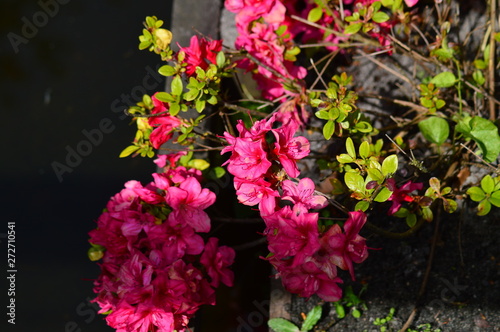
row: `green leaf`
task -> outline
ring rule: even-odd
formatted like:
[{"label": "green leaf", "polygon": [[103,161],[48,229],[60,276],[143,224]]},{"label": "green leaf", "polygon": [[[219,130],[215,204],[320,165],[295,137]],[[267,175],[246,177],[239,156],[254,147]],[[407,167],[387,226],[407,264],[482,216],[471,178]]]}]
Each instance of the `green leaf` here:
[{"label": "green leaf", "polygon": [[425,221],[430,222],[433,220],[433,214],[432,210],[428,207],[423,207],[421,211],[422,211],[422,217]]},{"label": "green leaf", "polygon": [[368,201],[362,200],[363,201],[359,201],[355,206],[354,210],[357,211],[362,210],[360,211],[367,212],[365,211],[369,208],[370,204]]},{"label": "green leaf", "polygon": [[406,217],[406,223],[410,228],[414,227],[417,221],[416,215],[413,213],[409,213]]},{"label": "green leaf", "polygon": [[491,194],[494,191],[495,185],[493,178],[489,175],[485,175],[481,180],[481,187],[483,191],[487,194]]},{"label": "green leaf", "polygon": [[360,144],[359,149],[359,156],[362,158],[368,158],[370,151],[370,146],[368,142],[366,141],[364,141]]},{"label": "green leaf", "polygon": [[484,76],[481,70],[475,70],[472,76],[475,82],[479,85],[483,85],[486,81]]},{"label": "green leaf", "polygon": [[358,22],[359,23],[353,23],[349,25],[349,26],[345,28],[344,33],[347,34],[354,34],[358,32],[362,27],[362,23]]},{"label": "green leaf", "polygon": [[449,135],[449,127],[448,122],[444,119],[436,116],[432,116],[422,121],[418,124],[420,130],[425,138],[432,143],[440,145],[445,142]]},{"label": "green leaf", "polygon": [[478,69],[485,69],[487,68],[487,64],[484,60],[480,59],[476,59],[474,62],[474,66]]},{"label": "green leaf", "polygon": [[429,179],[429,183],[430,187],[433,190],[437,193],[440,193],[441,184],[439,179],[435,177],[433,177]]},{"label": "green leaf", "polygon": [[312,329],[316,324],[320,318],[322,313],[322,307],[319,305],[317,305],[307,314],[306,318],[303,323],[300,331],[302,332],[306,332]]},{"label": "green leaf", "polygon": [[382,169],[381,170],[383,175],[387,177],[396,172],[398,168],[398,159],[397,155],[391,155],[387,157],[383,161],[382,165]]},{"label": "green leaf", "polygon": [[191,159],[188,163],[187,165],[190,167],[197,169],[202,171],[208,168],[210,165],[206,160],[200,159]]},{"label": "green leaf", "polygon": [[348,155],[346,154],[341,154],[336,156],[337,161],[339,161],[341,163],[345,164],[354,162],[354,159]]},{"label": "green leaf", "polygon": [[323,14],[323,11],[321,7],[316,7],[311,10],[310,11],[308,14],[307,20],[314,23],[320,20]]},{"label": "green leaf", "polygon": [[324,125],[323,130],[323,134],[326,140],[329,140],[332,136],[335,130],[335,122],[333,121],[329,121]]},{"label": "green leaf", "polygon": [[500,137],[498,133],[498,129],[496,125],[490,120],[485,119],[477,116],[472,118],[470,122],[471,131],[470,134],[476,143],[478,143],[483,155],[483,159],[488,162],[494,162],[497,158],[500,152]]},{"label": "green leaf", "polygon": [[164,65],[158,69],[158,71],[161,75],[166,76],[172,76],[176,74],[176,69],[172,66],[168,65]]},{"label": "green leaf", "polygon": [[363,177],[359,174],[354,172],[347,172],[349,173],[345,173],[344,179],[345,183],[350,190],[356,192],[364,192],[365,190],[365,185]]},{"label": "green leaf", "polygon": [[356,153],[354,145],[352,140],[349,136],[346,140],[346,148],[348,155],[354,159],[355,157],[356,159]]},{"label": "green leaf", "polygon": [[452,72],[442,72],[431,79],[430,83],[433,83],[436,87],[441,88],[445,88],[453,86],[457,80],[455,76]]},{"label": "green leaf", "polygon": [[225,169],[223,167],[217,166],[212,169],[210,173],[211,177],[215,179],[219,179],[223,177],[226,173]]},{"label": "green leaf", "polygon": [[479,216],[483,216],[488,214],[490,212],[491,208],[491,204],[488,200],[484,200],[480,202],[478,206],[478,211],[477,215]]},{"label": "green leaf", "polygon": [[373,15],[372,20],[377,23],[382,23],[387,21],[390,19],[389,15],[384,12],[380,11],[378,11]]},{"label": "green leaf", "polygon": [[384,202],[388,200],[391,196],[393,192],[388,189],[389,188],[384,187],[377,195],[374,199],[374,201],[379,202]]},{"label": "green leaf", "polygon": [[182,94],[183,90],[183,84],[181,79],[180,76],[176,76],[172,79],[171,86],[171,91],[173,95],[175,95],[179,96]]},{"label": "green leaf", "polygon": [[496,191],[492,193],[489,199],[490,203],[497,207],[500,207],[500,191]]},{"label": "green leaf", "polygon": [[384,181],[385,177],[384,176],[380,170],[376,168],[368,168],[367,171],[368,175],[372,180],[376,181],[380,184]]},{"label": "green leaf", "polygon": [[324,110],[320,110],[315,113],[315,116],[321,119],[328,120],[330,119],[329,112]]},{"label": "green leaf", "polygon": [[217,67],[222,68],[225,64],[226,59],[225,56],[224,52],[221,51],[217,53],[216,60]]},{"label": "green leaf", "polygon": [[197,99],[195,102],[195,107],[198,113],[200,113],[205,109],[206,101],[201,99]]},{"label": "green leaf", "polygon": [[155,98],[159,100],[159,101],[166,102],[170,102],[174,100],[170,94],[162,91],[155,94]]},{"label": "green leaf", "polygon": [[289,321],[282,318],[273,318],[268,321],[268,326],[277,332],[300,332],[299,328],[295,325]]},{"label": "green leaf", "polygon": [[353,308],[351,313],[354,318],[360,318],[361,315],[361,311],[356,308]]},{"label": "green leaf", "polygon": [[334,302],[336,312],[339,319],[343,319],[345,316],[345,310],[343,305],[338,302]]},{"label": "green leaf", "polygon": [[123,158],[128,156],[140,149],[140,147],[138,146],[132,145],[127,147],[120,153],[119,158]]}]

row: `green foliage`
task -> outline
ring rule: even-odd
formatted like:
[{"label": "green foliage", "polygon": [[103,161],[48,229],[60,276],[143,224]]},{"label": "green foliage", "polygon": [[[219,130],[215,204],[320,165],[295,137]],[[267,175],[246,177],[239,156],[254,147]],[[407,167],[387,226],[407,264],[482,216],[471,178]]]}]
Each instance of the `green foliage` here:
[{"label": "green foliage", "polygon": [[492,204],[493,205],[500,208],[500,181],[499,177],[491,177],[489,174],[483,177],[479,186],[470,187],[467,191],[467,193],[472,201],[479,202],[477,214],[481,216],[487,215],[490,212]]},{"label": "green foliage", "polygon": [[141,50],[147,49],[152,52],[159,54],[164,61],[168,61],[172,59],[173,52],[170,47],[170,44],[172,40],[172,34],[169,30],[162,28],[164,22],[160,20],[155,16],[147,16],[144,23],[145,29],[143,29],[143,34],[139,38],[140,43],[138,48]]},{"label": "green foliage", "polygon": [[498,133],[498,127],[490,120],[477,116],[472,117],[466,116],[459,120],[456,126],[456,131],[462,134],[465,138],[474,140],[478,145],[481,151],[483,159],[487,162],[494,162],[498,157],[500,153],[500,137]]},{"label": "green foliage", "polygon": [[427,323],[423,323],[425,324],[420,324],[417,326],[417,330],[415,330],[410,328],[406,331],[411,332],[441,332],[441,329],[437,328],[436,329],[432,329],[431,324]]},{"label": "green foliage", "polygon": [[383,332],[387,331],[387,323],[388,323],[393,320],[395,312],[395,308],[390,308],[389,312],[387,316],[383,318],[376,318],[373,324],[380,327],[380,331]]},{"label": "green foliage", "polygon": [[452,191],[451,187],[445,187],[441,188],[441,182],[437,177],[432,177],[429,181],[429,188],[425,191],[425,196],[430,198],[433,200],[438,199],[442,200],[444,210],[449,213],[452,213],[456,211],[458,206],[456,201],[448,197],[454,197],[451,195]]},{"label": "green foliage", "polygon": [[369,32],[375,28],[375,23],[382,23],[386,22],[391,18],[388,14],[381,10],[382,2],[377,1],[369,5],[361,5],[356,7],[357,10],[352,13],[352,15],[346,17],[344,21],[349,22],[349,25],[344,29],[344,33],[350,35],[355,34],[361,31],[365,33]]},{"label": "green foliage", "polygon": [[357,96],[355,92],[347,89],[347,85],[351,84],[352,78],[345,73],[343,73],[339,76],[336,74],[328,84],[328,88],[325,93],[311,93],[309,97],[311,105],[319,110],[314,114],[319,118],[327,121],[323,129],[323,135],[328,141],[333,135],[342,136],[344,129],[352,133],[358,132],[369,133],[373,131],[373,128],[369,122],[361,118],[356,106]]},{"label": "green foliage", "polygon": [[361,310],[367,310],[366,306],[364,302],[361,298],[362,293],[366,290],[367,286],[368,285],[364,285],[357,296],[353,291],[352,286],[346,287],[344,291],[342,299],[338,301],[333,303],[335,307],[336,312],[339,319],[345,318],[346,314],[346,307],[350,311],[351,315],[355,318],[360,318],[362,313]]},{"label": "green foliage", "polygon": [[420,130],[425,138],[432,143],[439,145],[443,144],[446,140],[448,138],[450,129],[449,128],[448,122],[444,119],[436,116],[432,116],[422,121],[418,124]]},{"label": "green foliage", "polygon": [[307,332],[313,329],[313,328],[319,320],[321,316],[322,312],[322,307],[319,305],[317,305],[307,314],[305,320],[304,320],[300,329],[294,324],[286,319],[280,318],[273,318],[268,321],[268,326],[272,329],[277,332]]},{"label": "green foliage", "polygon": [[434,114],[438,110],[445,106],[445,101],[439,98],[439,91],[433,83],[421,84],[420,83],[419,88],[421,95],[420,101],[421,105],[428,109],[429,113]]}]

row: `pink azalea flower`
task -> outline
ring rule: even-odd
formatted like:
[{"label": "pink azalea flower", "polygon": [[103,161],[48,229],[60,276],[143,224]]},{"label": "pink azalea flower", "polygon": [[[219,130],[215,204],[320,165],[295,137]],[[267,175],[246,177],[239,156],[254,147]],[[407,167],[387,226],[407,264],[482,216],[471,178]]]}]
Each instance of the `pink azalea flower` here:
[{"label": "pink azalea flower", "polygon": [[216,59],[217,53],[222,50],[222,40],[216,40],[208,41],[204,38],[200,38],[197,36],[192,36],[190,40],[190,47],[181,47],[181,51],[185,53],[186,57],[184,61],[187,63],[186,72],[187,75],[190,76],[195,74],[196,67],[200,67],[204,70],[206,70],[210,63],[216,64]]},{"label": "pink azalea flower", "polygon": [[414,183],[410,181],[406,182],[404,185],[399,188],[396,187],[395,179],[391,178],[387,180],[387,188],[393,192],[391,196],[390,196],[388,200],[393,202],[388,212],[388,215],[392,215],[397,212],[400,208],[403,202],[412,202],[414,198],[408,194],[416,190],[421,190],[423,187],[423,183]]},{"label": "pink azalea flower", "polygon": [[228,267],[233,264],[235,256],[235,252],[232,248],[225,246],[218,247],[218,239],[211,237],[207,242],[203,253],[200,259],[201,264],[203,264],[207,271],[211,279],[210,285],[217,288],[221,282],[230,287],[233,286],[234,274]]},{"label": "pink azalea flower", "polygon": [[272,130],[277,142],[276,141],[273,152],[276,156],[287,173],[290,177],[295,178],[300,174],[300,172],[295,161],[306,157],[310,152],[310,143],[304,136],[293,137],[299,127],[295,122],[290,122],[277,129]]},{"label": "pink azalea flower", "polygon": [[338,225],[333,225],[322,237],[320,241],[322,249],[326,251],[332,263],[344,270],[348,270],[350,273],[353,280],[354,280],[354,272],[353,263],[362,263],[368,256],[366,240],[358,234],[360,230],[366,222],[367,217],[365,213],[358,211],[360,212],[350,212],[349,217],[344,224],[344,234]]},{"label": "pink azalea flower", "polygon": [[151,304],[140,304],[136,307],[124,304],[123,304],[106,317],[107,324],[119,332],[128,332],[132,331],[137,332],[147,332],[151,331],[164,332],[172,332],[174,329],[174,316],[172,312],[166,312]]},{"label": "pink azalea flower", "polygon": [[308,209],[320,209],[325,207],[328,203],[327,199],[323,196],[318,195],[314,195],[315,190],[315,186],[313,181],[309,178],[302,178],[297,185],[292,181],[288,180],[284,180],[281,185],[282,185],[283,194],[282,199],[291,201],[295,204],[303,204]]},{"label": "pink azalea flower", "polygon": [[274,213],[276,205],[276,197],[279,197],[279,193],[274,189],[271,188],[271,184],[262,179],[259,179],[251,181],[239,178],[235,178],[234,181],[236,192],[239,202],[245,205],[252,206],[259,204],[259,209],[262,215],[268,215]]},{"label": "pink azalea flower", "polygon": [[168,104],[163,102],[159,100],[155,97],[156,93],[152,96],[154,107],[151,114],[157,114],[161,113],[161,115],[153,117],[148,117],[148,124],[154,128],[149,137],[150,141],[152,145],[155,149],[160,149],[161,145],[163,144],[172,138],[174,129],[179,127],[182,125],[182,121],[177,118],[166,113],[168,109]]},{"label": "pink azalea flower", "polygon": [[408,7],[412,7],[417,4],[419,0],[405,0],[405,2]]},{"label": "pink azalea flower", "polygon": [[314,261],[306,261],[301,265],[294,268],[278,268],[279,274],[281,276],[284,287],[289,291],[303,297],[309,297],[316,294],[325,301],[332,302],[340,300],[342,296],[342,291],[338,285],[338,283],[342,283],[342,280],[338,277],[331,278],[320,269]]},{"label": "pink azalea flower", "polygon": [[171,226],[179,224],[187,224],[194,228],[195,231],[200,232],[208,232],[210,229],[210,220],[207,214],[203,210],[215,202],[215,194],[207,189],[202,189],[200,183],[193,177],[189,177],[177,187],[170,187],[166,192],[165,201],[173,210],[168,217],[168,221]]},{"label": "pink azalea flower", "polygon": [[[267,158],[267,153],[263,147],[264,141],[254,141],[247,139],[236,138],[233,148],[233,152],[231,158],[224,164],[228,164],[228,171],[236,177],[247,179],[253,179],[260,178],[271,167],[271,163]],[[227,151],[223,149],[223,153]]]},{"label": "pink azalea flower", "polygon": [[285,207],[271,215],[263,217],[267,226],[265,231],[268,241],[268,248],[270,252],[274,254],[274,259],[287,259],[292,257],[293,261],[291,266],[294,267],[303,263],[307,258],[312,256],[320,247],[318,236],[318,214],[299,211],[294,207],[293,211],[289,206]]}]

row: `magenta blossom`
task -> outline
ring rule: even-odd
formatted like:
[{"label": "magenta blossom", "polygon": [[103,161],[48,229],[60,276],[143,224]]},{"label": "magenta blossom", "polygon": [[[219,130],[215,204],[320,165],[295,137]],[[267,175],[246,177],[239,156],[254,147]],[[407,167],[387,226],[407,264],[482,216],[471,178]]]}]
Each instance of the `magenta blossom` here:
[{"label": "magenta blossom", "polygon": [[200,259],[201,265],[202,263],[207,270],[207,272],[211,279],[210,285],[217,288],[221,282],[228,286],[233,286],[234,274],[228,267],[233,264],[235,257],[235,252],[232,248],[225,246],[218,246],[218,239],[212,237],[206,242],[205,249]]},{"label": "magenta blossom", "polygon": [[283,200],[288,200],[296,204],[302,204],[308,209],[320,209],[325,207],[328,203],[327,199],[323,196],[319,195],[314,195],[315,191],[315,186],[313,181],[309,178],[303,178],[297,184],[292,181],[288,180],[284,180],[282,183],[283,196],[282,197]]},{"label": "magenta blossom", "polygon": [[215,194],[207,189],[202,189],[200,183],[193,177],[189,177],[177,187],[170,187],[166,192],[165,199],[166,203],[174,210],[168,215],[168,221],[170,225],[185,224],[190,225],[196,232],[208,232],[210,229],[210,220],[207,214],[204,210],[215,202]]},{"label": "magenta blossom", "polygon": [[294,122],[290,122],[277,129],[273,130],[273,133],[276,139],[275,146],[273,152],[277,157],[283,167],[289,176],[295,178],[299,175],[300,172],[297,166],[296,161],[305,157],[310,154],[310,143],[304,136],[293,137],[298,129],[298,124]]},{"label": "magenta blossom", "polygon": [[252,206],[259,204],[259,209],[262,215],[267,215],[271,214],[275,211],[276,203],[276,197],[279,197],[277,190],[271,188],[271,184],[263,179],[259,179],[251,181],[239,178],[235,178],[234,181],[236,192],[239,202],[245,205]]},{"label": "magenta blossom", "polygon": [[414,183],[410,181],[407,182],[399,188],[396,187],[395,179],[391,178],[387,180],[387,188],[393,192],[391,196],[390,196],[388,200],[393,202],[388,212],[388,215],[392,215],[397,212],[400,208],[403,202],[411,202],[415,199],[408,194],[416,190],[421,190],[423,187],[423,183]]},{"label": "magenta blossom", "polygon": [[318,250],[320,246],[318,238],[318,214],[301,211],[295,208],[293,210],[288,206],[286,206],[271,215],[263,217],[267,227],[265,231],[268,241],[268,249],[273,254],[275,259],[292,259],[292,267],[302,264],[307,258],[311,256]]},{"label": "magenta blossom", "polygon": [[184,61],[187,65],[186,70],[186,74],[189,76],[195,75],[196,67],[200,67],[201,69],[206,70],[210,64],[216,64],[216,59],[217,53],[222,50],[222,40],[214,40],[208,41],[204,38],[200,38],[197,36],[192,36],[190,40],[190,47],[181,47],[181,51],[185,53],[186,57]]},{"label": "magenta blossom", "polygon": [[354,272],[353,263],[362,263],[368,256],[366,240],[358,234],[359,232],[366,222],[367,218],[363,212],[360,211],[356,212],[350,212],[349,217],[344,224],[344,233],[337,224],[332,226],[322,237],[320,241],[323,250],[325,250],[331,262],[340,268],[349,271],[353,280],[354,280]]}]

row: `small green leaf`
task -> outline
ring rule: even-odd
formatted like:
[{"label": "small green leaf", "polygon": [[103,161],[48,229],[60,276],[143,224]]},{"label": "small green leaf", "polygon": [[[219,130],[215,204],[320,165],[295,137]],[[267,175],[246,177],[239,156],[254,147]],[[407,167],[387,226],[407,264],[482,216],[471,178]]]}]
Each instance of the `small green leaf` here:
[{"label": "small green leaf", "polygon": [[482,216],[486,215],[490,212],[491,208],[491,204],[488,200],[484,200],[480,202],[478,206],[478,210],[477,214],[478,216]]},{"label": "small green leaf", "polygon": [[445,142],[449,135],[449,127],[448,122],[444,119],[436,116],[432,116],[422,121],[420,121],[418,125],[420,130],[425,138],[432,143],[440,145]]},{"label": "small green leaf", "polygon": [[495,187],[495,184],[493,178],[489,175],[487,175],[483,177],[481,181],[481,187],[483,191],[487,194],[491,194],[493,191]]},{"label": "small green leaf", "polygon": [[368,141],[363,141],[359,147],[359,157],[367,159],[370,154],[370,143],[366,142]]},{"label": "small green leaf", "polygon": [[176,69],[172,66],[168,65],[164,65],[158,69],[158,71],[161,75],[166,76],[172,76],[176,74]]},{"label": "small green leaf", "polygon": [[349,26],[345,28],[344,33],[347,34],[354,34],[358,32],[362,27],[362,23],[360,22],[356,23],[353,23],[349,25]]},{"label": "small green leaf", "polygon": [[413,213],[409,213],[406,217],[406,221],[407,225],[411,228],[414,227],[417,221],[416,215]]},{"label": "small green leaf", "polygon": [[388,200],[391,196],[393,192],[388,189],[389,188],[384,187],[377,195],[374,199],[374,201],[379,202],[384,202]]},{"label": "small green leaf", "polygon": [[430,83],[434,83],[436,87],[441,88],[445,88],[453,86],[457,80],[455,76],[452,72],[442,72],[431,79]]},{"label": "small green leaf", "polygon": [[200,113],[204,110],[206,105],[206,101],[201,99],[197,99],[195,102],[195,107],[198,113]]},{"label": "small green leaf", "polygon": [[479,85],[483,85],[486,81],[484,76],[481,70],[475,70],[472,76],[475,82]]},{"label": "small green leaf", "polygon": [[368,175],[372,180],[376,181],[380,184],[384,181],[385,177],[384,176],[380,170],[376,168],[368,168],[367,171]]},{"label": "small green leaf", "polygon": [[180,76],[176,76],[172,79],[171,86],[171,90],[172,94],[178,96],[182,94],[183,90],[183,84],[181,79]]},{"label": "small green leaf", "polygon": [[341,154],[336,156],[338,162],[345,164],[354,162],[354,159],[349,156],[350,155],[345,154]]},{"label": "small green leaf", "polygon": [[323,134],[326,140],[329,140],[332,136],[335,130],[335,122],[333,121],[327,121],[323,128]]},{"label": "small green leaf", "polygon": [[138,146],[132,145],[127,147],[120,153],[119,158],[123,158],[128,156],[135,152],[141,148]]},{"label": "small green leaf", "polygon": [[423,207],[421,211],[422,211],[422,217],[425,221],[430,222],[433,220],[433,214],[432,210],[428,207]]},{"label": "small green leaf", "polygon": [[356,309],[358,308],[353,308],[351,313],[353,317],[357,319],[358,318],[360,318],[361,314],[360,310]]},{"label": "small green leaf", "polygon": [[355,157],[356,159],[356,153],[354,145],[352,140],[349,136],[346,140],[346,148],[348,155],[354,159]]},{"label": "small green leaf", "polygon": [[219,179],[223,177],[226,173],[225,169],[223,167],[217,166],[218,167],[214,167],[210,172],[210,176],[214,179]]},{"label": "small green leaf", "polygon": [[339,319],[343,319],[345,316],[345,310],[343,305],[338,302],[334,302],[336,312]]},{"label": "small green leaf", "polygon": [[435,177],[433,177],[429,179],[429,183],[430,187],[433,190],[437,193],[440,193],[441,184],[439,179]]},{"label": "small green leaf", "polygon": [[349,173],[345,173],[344,178],[345,183],[350,190],[356,192],[364,192],[365,190],[365,186],[363,177],[359,174],[354,172],[347,172]]},{"label": "small green leaf", "polygon": [[191,159],[187,164],[188,166],[199,170],[202,171],[208,168],[210,165],[206,160],[202,159]]},{"label": "small green leaf", "polygon": [[387,177],[393,174],[397,171],[398,167],[398,159],[397,155],[391,155],[387,157],[383,161],[382,165],[382,169],[381,170],[383,175]]},{"label": "small green leaf", "polygon": [[316,324],[320,318],[322,313],[322,307],[319,305],[317,305],[307,314],[306,318],[303,323],[300,331],[302,332],[306,332],[312,329]]},{"label": "small green leaf", "polygon": [[314,23],[320,20],[323,14],[323,11],[321,7],[316,7],[311,10],[310,11],[308,14],[307,20]]},{"label": "small green leaf", "polygon": [[373,15],[372,20],[377,23],[382,23],[387,21],[390,19],[389,15],[384,12],[380,11],[378,11]]},{"label": "small green leaf", "polygon": [[490,203],[495,206],[498,207],[500,207],[500,191],[496,191],[492,193],[489,199]]},{"label": "small green leaf", "polygon": [[282,318],[273,318],[268,321],[268,326],[277,332],[300,332],[299,328],[294,324],[289,321]]},{"label": "small green leaf", "polygon": [[355,206],[354,210],[357,211],[361,210],[362,212],[366,212],[370,205],[371,204],[367,201],[361,200],[363,201],[359,201]]},{"label": "small green leaf", "polygon": [[224,52],[221,51],[217,53],[216,60],[217,67],[222,68],[224,65],[226,60]]}]

